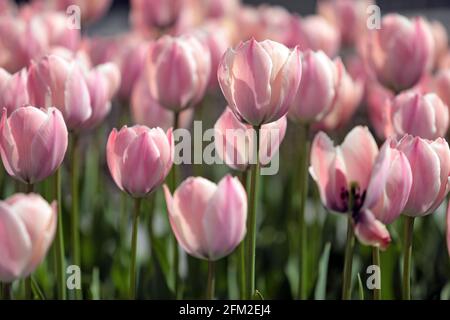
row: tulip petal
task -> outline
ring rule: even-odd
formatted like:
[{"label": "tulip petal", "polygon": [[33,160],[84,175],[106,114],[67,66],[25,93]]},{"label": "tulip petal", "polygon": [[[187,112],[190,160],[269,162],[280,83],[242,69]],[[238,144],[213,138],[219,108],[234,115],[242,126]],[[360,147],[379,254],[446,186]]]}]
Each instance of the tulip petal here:
[{"label": "tulip petal", "polygon": [[385,225],[376,219],[370,210],[364,210],[359,213],[358,218],[355,225],[355,234],[361,243],[371,246],[378,247],[383,250],[387,249],[391,241],[390,235]]}]

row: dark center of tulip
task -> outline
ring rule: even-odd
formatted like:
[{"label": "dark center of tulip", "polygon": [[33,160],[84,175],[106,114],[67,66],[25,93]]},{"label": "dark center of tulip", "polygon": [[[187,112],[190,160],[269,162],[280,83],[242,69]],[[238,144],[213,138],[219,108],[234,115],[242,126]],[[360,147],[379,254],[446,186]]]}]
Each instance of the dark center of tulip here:
[{"label": "dark center of tulip", "polygon": [[361,190],[358,183],[354,182],[350,184],[350,190],[343,188],[341,190],[340,196],[342,203],[343,212],[350,212],[355,222],[357,221],[359,212],[364,202],[366,194],[366,190]]}]

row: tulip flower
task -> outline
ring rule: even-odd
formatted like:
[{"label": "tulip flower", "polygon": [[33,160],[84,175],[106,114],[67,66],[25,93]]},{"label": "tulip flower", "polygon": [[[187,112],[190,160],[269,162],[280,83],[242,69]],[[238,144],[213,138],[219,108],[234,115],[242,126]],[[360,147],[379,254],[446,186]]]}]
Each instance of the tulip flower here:
[{"label": "tulip flower", "polygon": [[291,50],[281,44],[269,40],[257,42],[253,39],[238,45],[237,49],[228,49],[219,65],[218,76],[221,89],[230,107],[239,119],[254,126],[261,126],[262,124],[274,122],[282,117],[287,113],[297,91],[302,73],[300,53],[298,48]]},{"label": "tulip flower", "polygon": [[356,43],[361,38],[365,35],[367,28],[367,17],[368,19],[367,8],[375,2],[369,0],[319,0],[317,4],[317,10],[319,14],[323,16],[335,26],[339,29],[343,43],[347,45],[351,45]]},{"label": "tulip flower", "polygon": [[204,95],[209,80],[211,64],[209,51],[202,43],[193,36],[187,36],[175,37],[165,36],[160,39],[151,47],[147,62],[147,78],[149,82],[150,90],[152,94],[161,106],[175,112],[178,112],[195,105],[200,102]]},{"label": "tulip flower", "polygon": [[[214,127],[215,133],[215,149],[219,156],[227,165],[236,170],[243,171],[248,170],[250,164],[253,159],[254,138],[254,131],[252,127],[239,121],[228,106],[217,121]],[[275,122],[263,125],[260,132],[261,136],[259,148],[259,160],[262,165],[268,165],[275,153],[277,152],[286,132],[287,121],[285,116]]]},{"label": "tulip flower", "polygon": [[[429,68],[429,62],[433,54],[433,41],[431,32],[429,27],[422,18],[415,18],[411,20],[403,16],[396,14],[389,14],[383,17],[380,29],[374,30],[369,34],[368,60],[372,69],[376,75],[380,83],[393,91],[398,92],[412,87],[419,82],[421,78]],[[405,68],[405,60],[409,67]]]},{"label": "tulip flower", "polygon": [[247,196],[244,188],[238,179],[227,175],[217,185],[201,177],[191,177],[184,181],[176,190],[172,196],[168,188],[164,186],[167,209],[172,230],[180,246],[189,254],[197,258],[204,259],[209,261],[210,276],[208,280],[208,298],[213,298],[213,292],[211,272],[214,268],[214,262],[230,254],[244,238],[246,231],[247,207]]},{"label": "tulip flower", "polygon": [[58,169],[62,162],[67,148],[68,140],[68,134],[66,126],[61,113],[55,108],[50,108],[46,111],[30,106],[18,108],[7,117],[7,112],[4,108],[0,124],[0,148],[2,161],[8,174],[21,181],[28,184],[34,184],[43,180],[50,176]]},{"label": "tulip flower", "polygon": [[36,194],[15,194],[4,201],[0,201],[0,225],[3,231],[0,235],[0,245],[2,256],[0,260],[0,281],[10,283],[16,280],[28,277],[42,263],[53,240],[55,234],[57,222],[56,202],[49,204],[40,196]]},{"label": "tulip flower", "polygon": [[302,69],[302,76],[299,88],[289,110],[289,118],[299,123],[306,124],[318,121],[324,118],[334,105],[337,97],[337,92],[339,87],[343,69],[341,62],[333,63],[322,51],[316,52],[308,51],[303,54]]},{"label": "tulip flower", "polygon": [[205,12],[205,17],[214,19],[232,16],[235,13],[240,9],[240,0],[198,0],[199,4],[204,7],[202,8]]},{"label": "tulip flower", "polygon": [[447,106],[450,106],[450,68],[448,69],[440,70],[437,74],[434,81],[434,85],[436,93],[442,100]]},{"label": "tulip flower", "polygon": [[[152,96],[148,86],[148,82],[143,74],[134,87],[131,97],[131,113],[133,122],[140,125],[144,125],[150,128],[160,126],[163,130],[167,130],[173,125],[175,116],[174,113],[160,106],[156,100]],[[179,128],[188,128],[191,126],[194,114],[194,109],[186,109],[179,114]]]},{"label": "tulip flower", "polygon": [[432,93],[423,95],[416,92],[406,92],[399,95],[393,100],[392,121],[395,132],[400,136],[407,134],[418,136],[427,139],[435,139],[439,137],[444,137],[448,129],[449,121],[449,115],[448,108],[436,94]]},{"label": "tulip flower", "polygon": [[448,36],[446,28],[441,22],[435,20],[430,22],[430,26],[433,37],[434,43],[434,56],[432,57],[433,63],[433,68],[439,67],[439,62],[444,58],[448,51]]},{"label": "tulip flower", "polygon": [[171,28],[175,26],[181,17],[183,8],[183,0],[132,0],[131,5],[130,20],[134,29],[145,32],[149,30],[163,30]]},{"label": "tulip flower", "polygon": [[2,108],[6,108],[9,113],[11,113],[18,108],[29,104],[29,100],[27,88],[27,73],[26,69],[22,69],[22,70],[12,75],[5,70],[0,68],[0,105]]},{"label": "tulip flower", "polygon": [[366,101],[368,109],[368,114],[369,120],[376,134],[379,138],[383,140],[389,137],[394,134],[394,130],[392,122],[392,101],[395,96],[393,92],[385,88],[381,85],[374,81],[367,85],[367,90]]},{"label": "tulip flower", "polygon": [[[68,17],[65,13],[67,6],[64,9],[64,14],[60,12],[46,12],[39,16],[43,21],[44,25],[45,25],[48,37],[49,45],[53,47],[56,46],[67,48],[71,51],[77,51],[80,45],[81,41],[80,29],[70,28],[67,27],[67,21]],[[86,12],[82,12],[82,18],[84,18],[83,14]]]}]

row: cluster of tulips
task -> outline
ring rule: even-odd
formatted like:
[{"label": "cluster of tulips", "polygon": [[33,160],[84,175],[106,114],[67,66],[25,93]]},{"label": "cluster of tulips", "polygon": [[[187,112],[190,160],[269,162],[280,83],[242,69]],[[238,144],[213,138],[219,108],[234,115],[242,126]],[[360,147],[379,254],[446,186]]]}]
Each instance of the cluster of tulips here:
[{"label": "cluster of tulips", "polygon": [[[147,269],[139,271],[140,217],[156,214],[155,194],[164,191],[163,221],[168,219],[174,239],[162,258],[154,232],[155,219],[150,219],[151,280],[157,282],[158,267],[170,263],[169,286],[174,298],[183,298],[190,272],[183,276],[182,253],[208,262],[208,281],[204,283],[207,298],[215,298],[216,261],[232,254],[236,256],[236,280],[242,300],[275,295],[258,288],[265,271],[257,266],[261,211],[284,220],[282,203],[264,209],[261,169],[272,162],[287,134],[288,123],[294,132],[291,141],[284,141],[293,152],[279,161],[292,164],[295,203],[297,273],[298,287],[293,291],[301,299],[311,298],[311,265],[308,257],[310,224],[306,221],[313,201],[348,220],[342,278],[342,299],[351,299],[355,280],[353,264],[356,239],[373,250],[373,264],[382,268],[380,250],[388,250],[393,238],[390,225],[401,218],[404,228],[402,245],[402,298],[411,299],[411,277],[414,219],[434,213],[445,201],[449,190],[450,150],[446,138],[449,124],[450,89],[450,54],[445,27],[439,22],[396,14],[383,15],[378,28],[368,28],[368,9],[375,4],[370,0],[320,0],[315,15],[301,16],[274,5],[247,6],[235,0],[131,0],[130,31],[108,37],[88,36],[82,29],[104,17],[112,1],[106,0],[33,1],[17,6],[12,1],[0,0],[0,154],[6,174],[0,185],[14,194],[0,202],[0,279],[3,297],[78,299],[92,296],[86,286],[80,212],[83,195],[80,180],[102,171],[104,162],[115,185],[123,192],[122,201],[127,212],[127,196],[133,199],[134,209],[121,223],[120,230],[131,220],[131,244],[127,261],[127,298],[145,297],[146,288],[139,284]],[[204,120],[213,117],[215,151],[232,172],[210,175],[207,169],[178,164],[177,131],[190,128],[194,119]],[[43,263],[54,273],[54,288],[47,292],[34,274]],[[66,267],[71,264],[83,269],[81,286],[68,291]],[[119,192],[107,179],[87,197],[113,199]],[[67,27],[66,9],[72,4],[81,9],[81,30]],[[94,170],[84,175],[91,150],[102,156],[94,158]],[[269,194],[277,187],[268,175],[263,186]],[[227,134],[230,130],[244,132],[243,140]],[[120,233],[120,242],[130,242],[127,231]],[[373,289],[373,299],[381,298],[381,288]],[[286,218],[284,233],[288,233],[289,222]],[[124,250],[119,244],[112,255]],[[345,136],[341,145],[333,142]],[[201,176],[214,176],[213,182]],[[187,177],[193,170],[198,177]],[[364,121],[375,131],[374,137]],[[446,242],[450,249],[450,230]]]}]

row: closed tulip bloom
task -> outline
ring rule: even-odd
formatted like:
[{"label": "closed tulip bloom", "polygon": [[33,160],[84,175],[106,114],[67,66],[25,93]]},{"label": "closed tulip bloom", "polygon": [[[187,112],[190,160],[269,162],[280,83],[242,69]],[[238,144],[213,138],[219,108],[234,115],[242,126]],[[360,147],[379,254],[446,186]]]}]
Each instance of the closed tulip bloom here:
[{"label": "closed tulip bloom", "polygon": [[173,111],[178,112],[189,107],[195,106],[203,97],[209,81],[211,65],[209,50],[197,39],[193,36],[187,36],[175,37],[165,36],[160,39],[151,47],[147,62],[147,77],[152,94],[161,106]]},{"label": "closed tulip bloom", "polygon": [[15,178],[25,183],[32,184],[39,182],[50,176],[58,169],[62,162],[67,148],[68,140],[68,134],[66,126],[61,113],[55,108],[50,108],[46,111],[38,109],[34,107],[29,106],[27,107],[22,107],[13,112],[8,119],[6,109],[3,110],[2,118],[0,124],[0,150],[3,163],[8,174]]},{"label": "closed tulip bloom", "polygon": [[395,132],[401,137],[405,134],[409,134],[431,140],[440,137],[444,137],[448,129],[449,119],[448,108],[436,94],[430,93],[423,95],[417,92],[406,92],[397,96],[393,101],[392,120]]},{"label": "closed tulip bloom", "polygon": [[408,216],[414,217],[427,215],[435,211],[437,207],[441,204],[448,192],[448,187],[450,171],[450,151],[448,145],[444,138],[439,138],[433,141],[407,135],[399,141],[397,148],[405,154],[410,163],[412,174],[412,186],[409,198],[403,213]]},{"label": "closed tulip bloom", "polygon": [[168,130],[167,134],[160,128],[149,129],[148,127],[138,125],[130,128],[124,126],[119,132],[114,128],[109,136],[107,144],[107,162],[112,177],[119,188],[134,197],[142,197],[148,194],[161,185],[172,167],[174,154],[174,142],[171,128]]},{"label": "closed tulip bloom", "polygon": [[91,23],[96,21],[103,17],[107,12],[113,0],[98,0],[94,1],[86,0],[45,0],[45,2],[42,0],[34,0],[35,4],[43,9],[51,11],[55,10],[65,12],[71,5],[75,5],[80,8],[81,18],[84,22]]},{"label": "closed tulip bloom", "polygon": [[[429,68],[430,57],[434,54],[432,34],[428,25],[422,18],[415,18],[411,20],[403,16],[396,14],[387,14],[382,20],[381,28],[377,30],[373,30],[369,36],[369,41],[368,60],[379,81],[385,86],[397,92],[410,88],[417,84],[421,78]],[[404,61],[408,61],[408,67],[405,68]]]},{"label": "closed tulip bloom", "polygon": [[[214,127],[215,133],[215,149],[220,158],[229,166],[233,169],[241,171],[247,170],[250,164],[254,163],[254,145],[256,137],[255,132],[252,127],[239,121],[228,106],[217,121]],[[278,150],[280,145],[284,138],[286,132],[287,122],[286,117],[282,117],[277,121],[263,125],[260,131],[259,160],[262,165],[268,165],[273,156]]]},{"label": "closed tulip bloom", "polygon": [[378,138],[383,140],[395,133],[392,122],[392,101],[394,97],[394,93],[376,82],[372,81],[367,85],[366,104],[367,104],[369,120]]},{"label": "closed tulip bloom", "polygon": [[361,103],[364,93],[364,83],[358,79],[354,80],[348,73],[344,71],[337,91],[337,97],[334,105],[332,109],[316,126],[328,131],[335,130],[342,127],[348,123]]},{"label": "closed tulip bloom", "polygon": [[81,39],[81,34],[79,29],[71,28],[67,27],[67,15],[60,12],[47,12],[40,15],[40,16],[43,21],[47,32],[49,44],[51,47],[58,46],[66,48],[72,51],[76,51],[80,47]]},{"label": "closed tulip bloom", "polygon": [[[160,106],[158,102],[153,97],[149,89],[147,80],[145,80],[145,76],[144,74],[134,87],[131,98],[131,114],[134,123],[152,128],[153,127],[159,127],[166,131],[173,126],[174,120],[174,113]],[[179,117],[179,127],[188,129],[191,126],[194,114],[194,109],[187,109],[180,112]]]},{"label": "closed tulip bloom", "polygon": [[61,111],[63,115],[69,130],[77,130],[86,121],[92,116],[92,112],[89,89],[86,83],[81,67],[75,62],[70,62],[54,55],[50,55],[31,65],[29,70],[28,83],[28,89],[31,103],[38,107],[42,107],[55,106]]},{"label": "closed tulip bloom", "polygon": [[276,121],[287,113],[297,91],[302,73],[300,53],[298,47],[291,50],[281,44],[268,40],[259,43],[252,39],[239,45],[236,49],[228,49],[223,58],[219,67],[218,74],[219,83],[223,93],[231,109],[240,120],[255,126]]},{"label": "closed tulip bloom", "polygon": [[442,70],[440,70],[437,74],[435,78],[434,83],[435,91],[442,100],[447,106],[450,106],[450,68]]},{"label": "closed tulip bloom", "polygon": [[29,104],[29,100],[27,88],[27,73],[26,69],[22,69],[22,70],[12,75],[5,70],[0,68],[0,107],[6,108],[9,113],[11,113],[18,108]]},{"label": "closed tulip bloom", "polygon": [[304,123],[310,123],[318,121],[324,118],[334,105],[339,85],[343,67],[340,62],[334,63],[321,51],[316,52],[308,51],[303,54],[302,69],[302,76],[299,88],[289,110],[289,118],[297,122]]},{"label": "closed tulip bloom", "polygon": [[176,25],[181,16],[183,7],[183,0],[131,0],[131,6],[130,19],[133,26],[136,30],[144,31],[158,29],[162,29],[162,30],[170,28]]},{"label": "closed tulip bloom", "polygon": [[228,175],[223,178],[217,185],[201,177],[191,177],[185,180],[176,190],[172,196],[168,188],[164,186],[166,202],[171,226],[177,240],[181,247],[189,254],[197,258],[215,261],[230,254],[244,238],[246,231],[247,207],[247,196],[245,190],[239,180]]},{"label": "closed tulip bloom", "polygon": [[0,261],[0,281],[7,283],[30,276],[39,265],[43,261],[54,238],[57,224],[57,217],[56,202],[49,204],[40,196],[36,194],[15,194],[4,201],[0,201],[0,228],[2,231],[0,234],[0,252],[2,253]]},{"label": "closed tulip bloom", "polygon": [[234,14],[240,7],[240,0],[198,0],[203,7],[205,11],[205,15],[207,18],[211,18],[215,19],[230,16]]},{"label": "closed tulip bloom", "polygon": [[434,43],[434,54],[433,61],[434,67],[438,67],[440,62],[442,58],[444,58],[448,51],[448,36],[446,28],[441,22],[435,20],[430,22],[430,26],[433,37]]}]

